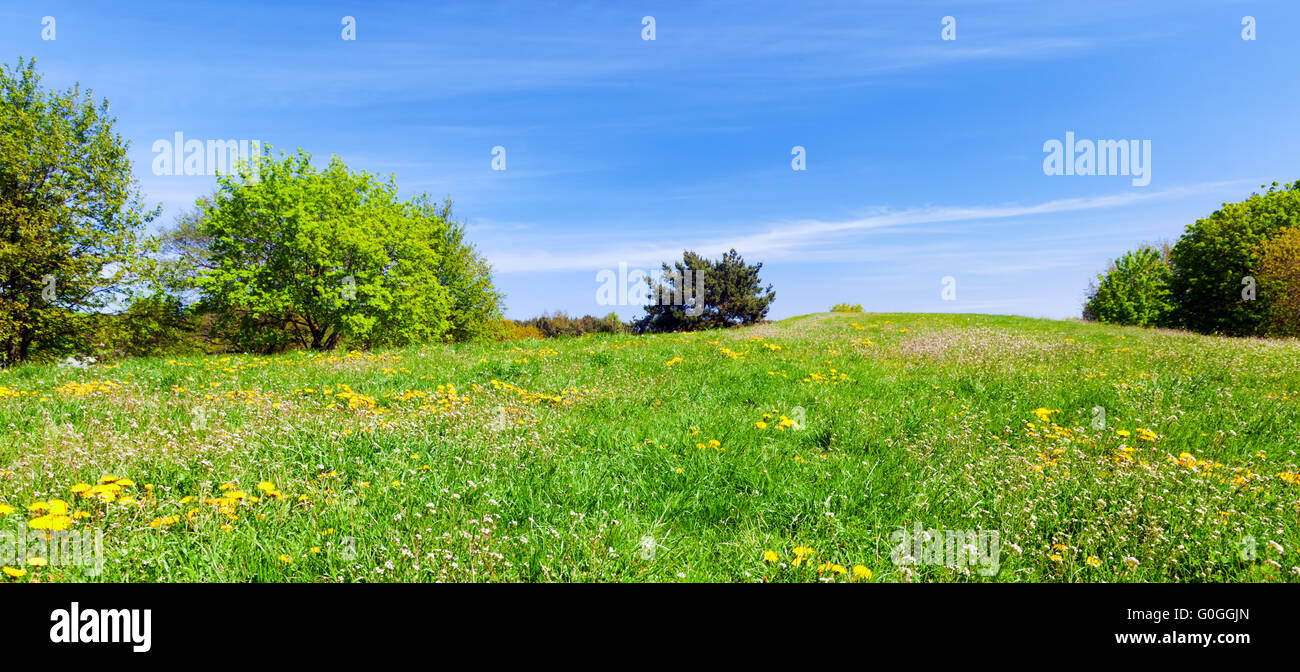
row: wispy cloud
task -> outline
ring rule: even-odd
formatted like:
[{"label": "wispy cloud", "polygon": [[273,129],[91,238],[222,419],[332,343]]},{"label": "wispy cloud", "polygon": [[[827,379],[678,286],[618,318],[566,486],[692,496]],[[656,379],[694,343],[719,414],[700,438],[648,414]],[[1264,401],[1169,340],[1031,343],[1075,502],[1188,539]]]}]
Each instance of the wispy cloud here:
[{"label": "wispy cloud", "polygon": [[[488,256],[498,273],[510,273],[588,270],[620,263],[643,267],[656,267],[660,262],[678,257],[683,249],[691,249],[707,256],[716,256],[732,249],[741,250],[744,254],[788,261],[824,260],[827,244],[843,244],[846,234],[875,230],[1029,217],[1129,206],[1144,202],[1210,192],[1239,182],[1213,182],[1158,191],[1130,191],[1117,194],[1053,200],[1029,205],[932,206],[880,212],[864,217],[838,221],[807,219],[768,225],[761,232],[708,239],[679,238],[671,242],[640,243],[621,241],[604,248],[533,250],[488,249]],[[885,258],[898,253],[897,249],[879,248],[874,255]],[[855,258],[861,258],[873,252],[859,249],[854,251]]]}]

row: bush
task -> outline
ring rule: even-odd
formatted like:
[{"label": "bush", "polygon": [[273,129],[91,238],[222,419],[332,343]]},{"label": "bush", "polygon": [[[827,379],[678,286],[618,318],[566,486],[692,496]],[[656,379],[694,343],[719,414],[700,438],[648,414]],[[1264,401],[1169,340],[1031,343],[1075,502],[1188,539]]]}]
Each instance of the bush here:
[{"label": "bush", "polygon": [[484,336],[490,340],[497,341],[507,341],[544,338],[542,334],[536,327],[524,325],[514,320],[502,318],[493,324],[491,329]]},{"label": "bush", "polygon": [[179,353],[193,348],[188,338],[194,330],[187,320],[186,312],[179,298],[161,293],[156,293],[148,296],[137,298],[120,317],[119,322],[123,338],[118,348],[125,354],[132,356],[146,356]]},{"label": "bush", "polygon": [[1159,249],[1147,246],[1129,252],[1114,261],[1106,272],[1098,276],[1099,283],[1093,286],[1084,309],[1084,318],[1107,323],[1142,326],[1161,326],[1167,324],[1174,307],[1170,299],[1169,282],[1171,271],[1168,260],[1168,246]]},{"label": "bush", "polygon": [[523,321],[514,321],[518,329],[534,330],[539,335],[526,337],[551,338],[566,336],[581,336],[589,334],[619,334],[628,332],[631,327],[621,321],[616,313],[612,312],[604,318],[599,318],[589,315],[585,315],[579,318],[572,318],[561,312],[550,314]]},{"label": "bush", "polygon": [[831,307],[831,312],[856,313],[864,312],[861,304],[836,304]]},{"label": "bush", "polygon": [[1173,270],[1170,282],[1173,301],[1177,307],[1176,324],[1201,332],[1243,335],[1264,333],[1270,309],[1268,298],[1257,292],[1255,301],[1242,296],[1247,279],[1259,265],[1264,243],[1288,228],[1300,226],[1300,180],[1290,185],[1273,184],[1264,194],[1254,194],[1244,202],[1223,205],[1221,209],[1189,226],[1169,254]]},{"label": "bush", "polygon": [[1277,336],[1300,336],[1300,227],[1292,227],[1262,244],[1257,252],[1260,260],[1256,272],[1258,294],[1260,299],[1266,301],[1267,308],[1264,326],[1267,334]]}]

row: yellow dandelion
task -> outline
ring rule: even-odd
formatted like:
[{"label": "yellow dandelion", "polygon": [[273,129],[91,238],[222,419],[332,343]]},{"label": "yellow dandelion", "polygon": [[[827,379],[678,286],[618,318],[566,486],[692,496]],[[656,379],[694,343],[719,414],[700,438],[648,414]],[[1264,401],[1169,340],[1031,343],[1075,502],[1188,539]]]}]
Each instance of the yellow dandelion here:
[{"label": "yellow dandelion", "polygon": [[48,514],[33,519],[29,522],[29,526],[33,529],[58,531],[66,529],[72,524],[73,520],[71,517],[64,515]]}]

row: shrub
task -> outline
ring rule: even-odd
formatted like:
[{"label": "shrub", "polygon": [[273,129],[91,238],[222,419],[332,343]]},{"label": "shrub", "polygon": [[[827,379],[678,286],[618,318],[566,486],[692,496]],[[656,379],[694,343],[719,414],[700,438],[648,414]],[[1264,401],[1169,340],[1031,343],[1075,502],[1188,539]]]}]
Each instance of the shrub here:
[{"label": "shrub", "polygon": [[189,337],[194,331],[187,319],[186,312],[179,298],[161,292],[135,299],[120,317],[119,322],[123,337],[119,349],[129,356],[146,356],[177,353],[190,350]]},{"label": "shrub", "polygon": [[503,318],[493,324],[491,328],[485,336],[491,340],[498,341],[508,341],[530,339],[540,339],[544,336],[536,327],[524,325],[517,321]]},{"label": "shrub", "polygon": [[1169,279],[1171,273],[1167,257],[1167,245],[1162,250],[1147,246],[1127,253],[1114,261],[1106,272],[1098,276],[1098,284],[1094,285],[1084,309],[1085,318],[1108,323],[1143,326],[1158,326],[1166,324],[1174,307],[1170,299]]},{"label": "shrub", "polygon": [[831,307],[831,312],[858,313],[863,312],[863,307],[859,304],[836,304]]},{"label": "shrub", "polygon": [[626,333],[630,329],[628,325],[622,322],[616,313],[612,312],[602,319],[587,314],[579,318],[572,318],[560,311],[552,314],[515,322],[521,328],[536,330],[540,338],[551,338],[563,336],[580,336],[590,334],[615,334]]}]

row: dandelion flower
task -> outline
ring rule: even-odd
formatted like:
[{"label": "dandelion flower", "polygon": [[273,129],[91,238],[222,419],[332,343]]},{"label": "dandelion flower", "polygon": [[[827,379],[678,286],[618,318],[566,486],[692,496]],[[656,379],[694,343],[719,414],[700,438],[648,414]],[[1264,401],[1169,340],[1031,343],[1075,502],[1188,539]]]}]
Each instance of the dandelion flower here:
[{"label": "dandelion flower", "polygon": [[33,529],[57,531],[67,529],[73,521],[71,517],[64,515],[48,514],[33,519],[29,522],[29,526]]}]

